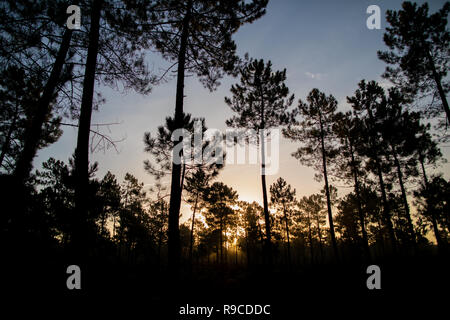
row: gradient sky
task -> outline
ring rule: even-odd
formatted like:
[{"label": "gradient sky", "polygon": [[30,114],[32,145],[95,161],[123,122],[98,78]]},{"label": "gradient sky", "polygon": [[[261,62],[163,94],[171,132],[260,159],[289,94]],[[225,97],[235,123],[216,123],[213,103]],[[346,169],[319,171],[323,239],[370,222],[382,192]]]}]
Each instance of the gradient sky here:
[{"label": "gradient sky", "polygon": [[[244,25],[234,36],[239,54],[249,53],[251,57],[272,61],[274,70],[287,69],[287,84],[296,99],[304,99],[311,90],[316,87],[327,94],[333,94],[339,103],[339,110],[347,109],[346,96],[352,96],[360,79],[375,80],[386,83],[381,77],[386,65],[377,58],[377,50],[386,50],[382,39],[385,27],[384,14],[387,9],[399,9],[402,1],[392,0],[381,1],[347,0],[310,0],[306,1],[270,0],[266,15],[249,25]],[[118,93],[108,88],[98,88],[107,100],[93,116],[93,123],[119,122],[121,124],[112,126],[110,135],[117,139],[126,138],[118,144],[119,153],[112,149],[91,154],[90,160],[100,162],[97,176],[101,178],[109,169],[121,181],[128,171],[149,187],[153,182],[153,178],[143,170],[143,161],[149,157],[144,151],[143,136],[146,131],[156,132],[156,128],[164,122],[165,117],[173,114],[175,103],[175,78],[156,87],[149,96],[144,96],[133,93]],[[229,95],[230,86],[240,80],[228,77],[223,79],[219,88],[212,93],[203,87],[193,75],[185,80],[185,111],[196,117],[205,117],[208,128],[226,129],[225,120],[232,116],[232,112],[224,102],[224,97]],[[297,197],[318,192],[324,184],[314,181],[314,170],[303,166],[290,155],[296,148],[295,144],[282,139],[280,149],[280,169],[277,175],[267,177],[268,186],[281,176],[297,190]],[[241,200],[262,202],[261,184],[258,165],[230,165],[223,170],[217,180],[222,181],[237,190]],[[63,127],[64,133],[57,143],[40,151],[34,163],[36,168],[40,168],[42,162],[51,157],[65,161],[72,155],[76,144],[76,128]],[[366,8],[374,3],[381,8],[382,21],[380,30],[369,30],[366,26]],[[157,71],[169,65],[156,54],[147,57],[153,69]],[[446,1],[428,1],[432,12],[441,7]],[[438,169],[448,179],[450,175],[450,165],[446,164]],[[441,146],[445,157],[449,158],[450,152],[449,147]],[[338,186],[340,196],[351,189]],[[188,212],[185,206],[182,211]]]}]

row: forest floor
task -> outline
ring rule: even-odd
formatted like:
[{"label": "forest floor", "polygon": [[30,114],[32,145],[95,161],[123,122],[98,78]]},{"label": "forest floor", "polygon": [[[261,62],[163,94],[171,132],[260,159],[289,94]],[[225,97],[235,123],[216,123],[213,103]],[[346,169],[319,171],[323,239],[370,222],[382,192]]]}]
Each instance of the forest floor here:
[{"label": "forest floor", "polygon": [[[310,313],[321,319],[327,314],[340,317],[365,319],[374,316],[397,315],[401,320],[408,314],[414,315],[419,309],[432,312],[447,308],[449,300],[450,276],[450,261],[448,257],[430,256],[394,258],[371,262],[381,268],[381,289],[368,290],[367,285],[367,263],[350,263],[311,265],[304,267],[293,266],[291,271],[273,269],[269,271],[262,266],[245,267],[213,265],[198,267],[192,272],[183,270],[178,281],[171,280],[162,272],[157,272],[152,266],[140,265],[112,264],[105,262],[82,266],[82,290],[67,290],[66,285],[67,274],[60,261],[48,260],[43,264],[29,264],[24,267],[7,270],[3,290],[8,290],[6,302],[38,303],[41,310],[51,310],[63,306],[74,312],[94,309],[104,315],[111,312],[115,315],[125,311],[126,319],[132,319],[145,313],[145,319],[247,319],[251,320],[276,319],[303,319]],[[266,309],[270,314],[248,315],[224,314],[224,305],[271,306]],[[214,307],[215,312],[209,317],[205,315],[181,315],[183,307]]]}]

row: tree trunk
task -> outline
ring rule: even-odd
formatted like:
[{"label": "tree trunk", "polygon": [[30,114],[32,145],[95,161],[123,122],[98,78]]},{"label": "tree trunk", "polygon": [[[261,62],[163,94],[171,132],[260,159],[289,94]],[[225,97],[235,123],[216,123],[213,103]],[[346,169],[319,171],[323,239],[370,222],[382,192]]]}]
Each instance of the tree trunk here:
[{"label": "tree trunk", "polygon": [[180,189],[180,198],[182,197],[182,193],[184,188],[184,182],[186,171],[186,165],[187,164],[183,163],[181,176]]},{"label": "tree trunk", "polygon": [[319,248],[321,256],[321,263],[323,263],[323,259],[324,255],[323,254],[323,250],[321,234],[320,223],[319,219],[318,217],[316,221],[317,223],[317,229],[319,245]]},{"label": "tree trunk", "polygon": [[416,237],[411,217],[410,212],[409,203],[408,205],[406,190],[404,186],[403,176],[399,160],[398,161],[397,155],[395,149],[391,146],[393,153],[394,160],[397,170],[397,174],[401,191],[403,203],[405,210],[405,214],[407,219],[409,232],[410,232],[411,240],[413,244],[415,250],[417,250],[417,246]]},{"label": "tree trunk", "polygon": [[250,246],[248,230],[248,224],[246,227],[246,232],[245,230],[246,234],[245,236],[246,240],[246,245],[247,261],[247,268],[249,268],[250,264]]},{"label": "tree trunk", "polygon": [[66,28],[63,35],[61,44],[50,75],[45,86],[42,94],[37,103],[37,105],[30,124],[25,130],[24,138],[25,138],[23,149],[18,158],[14,172],[14,175],[18,183],[23,184],[27,180],[32,169],[32,164],[33,160],[36,155],[42,135],[42,129],[45,122],[50,116],[52,111],[51,104],[54,97],[55,90],[60,80],[60,76],[62,71],[67,53],[69,49],[73,30]]},{"label": "tree trunk", "polygon": [[330,228],[330,232],[332,244],[336,260],[339,261],[339,254],[337,246],[337,243],[334,230],[334,226],[333,221],[331,204],[329,188],[327,171],[326,156],[324,140],[324,132],[322,120],[322,116],[319,114],[320,132],[321,144],[322,158],[324,174],[325,186],[327,206],[329,224]]},{"label": "tree trunk", "polygon": [[264,96],[261,84],[259,84],[259,88],[261,101],[260,124],[260,133],[261,155],[261,177],[263,197],[263,203],[265,224],[266,234],[266,257],[268,265],[271,266],[272,264],[272,254],[271,231],[271,227],[270,216],[268,206],[267,189],[266,185],[265,168],[265,131],[265,107]]},{"label": "tree trunk", "polygon": [[[172,163],[171,187],[168,224],[168,262],[170,271],[174,280],[178,277],[178,271],[180,259],[180,247],[179,224],[179,215],[181,204],[181,164]],[[183,20],[183,24],[178,57],[177,84],[176,91],[175,120],[176,128],[183,128],[183,110],[184,88],[185,69],[187,42],[189,33],[190,13],[192,3],[189,1],[187,13]],[[174,160],[176,155],[173,154]]]},{"label": "tree trunk", "polygon": [[311,226],[311,222],[309,216],[309,212],[308,214],[308,226],[309,236],[310,248],[311,260],[311,264],[313,264],[314,255],[313,246],[312,233]]},{"label": "tree trunk", "polygon": [[426,50],[427,58],[428,58],[430,67],[432,72],[433,78],[437,86],[438,92],[442,102],[443,108],[446,114],[447,120],[447,122],[450,122],[450,110],[448,102],[446,98],[446,96],[441,83],[441,78],[439,74],[437,72],[434,62],[430,53],[429,50]]},{"label": "tree trunk", "polygon": [[190,235],[190,243],[189,254],[191,265],[192,263],[193,250],[194,238],[194,232],[195,220],[195,216],[197,208],[199,193],[199,191],[196,196],[196,200],[195,200],[192,218],[191,230]]},{"label": "tree trunk", "polygon": [[350,140],[348,140],[350,150],[352,165],[352,169],[354,181],[354,189],[357,200],[358,213],[361,226],[363,244],[366,255],[368,260],[372,259],[371,258],[370,249],[369,249],[367,232],[365,227],[365,223],[364,214],[362,208],[359,182],[354,153],[352,144]]},{"label": "tree trunk", "polygon": [[89,196],[88,190],[89,180],[89,140],[91,121],[97,59],[99,44],[99,35],[101,12],[103,0],[94,0],[92,4],[91,13],[91,24],[89,34],[89,43],[83,83],[83,89],[78,128],[77,145],[75,153],[75,173],[76,177],[75,194],[75,206],[77,215],[74,222],[74,244],[84,253],[88,235],[87,230],[88,209],[87,200]]},{"label": "tree trunk", "polygon": [[288,220],[285,205],[283,202],[283,209],[285,221],[285,225],[287,238],[287,247],[288,261],[289,269],[291,266],[291,262],[290,245],[289,228]]},{"label": "tree trunk", "polygon": [[[435,236],[439,251],[443,251],[445,247],[439,231],[435,214],[434,209],[435,208],[427,208],[427,210],[432,211],[428,213],[431,217],[432,222],[433,230]],[[428,179],[426,173],[424,162],[424,158],[421,154],[419,157],[419,161],[421,165],[423,175],[424,183],[425,188],[427,192],[428,195],[429,191],[429,184]]]},{"label": "tree trunk", "polygon": [[220,247],[220,262],[222,265],[224,261],[223,258],[223,223],[221,218],[220,225],[220,233],[219,237]]},{"label": "tree trunk", "polygon": [[[382,198],[383,206],[383,218],[385,223],[388,230],[390,240],[393,253],[395,254],[397,252],[397,248],[395,234],[392,223],[390,215],[390,208],[387,197],[383,178],[382,173],[382,169],[380,161],[378,154],[379,147],[375,141],[373,141],[373,137],[371,137],[371,147],[375,153],[373,157],[375,161],[377,173],[379,181]],[[369,116],[371,122],[375,124],[375,120],[370,107],[367,107],[366,109]]]},{"label": "tree trunk", "polygon": [[383,217],[385,225],[387,226],[390,239],[393,252],[396,253],[397,249],[395,235],[390,215],[390,207],[388,202],[383,178],[382,174],[381,165],[379,162],[378,156],[376,160],[377,170],[382,197],[383,205]]},{"label": "tree trunk", "polygon": [[264,216],[265,220],[266,238],[266,256],[269,266],[272,265],[272,259],[271,236],[271,229],[270,216],[268,208],[268,203],[266,183],[265,168],[265,148],[264,143],[263,134],[261,134],[261,148],[262,166],[261,164],[262,170],[261,177],[263,197]]},{"label": "tree trunk", "polygon": [[236,240],[235,249],[235,265],[239,264],[238,263],[238,251],[237,246],[237,242]]}]

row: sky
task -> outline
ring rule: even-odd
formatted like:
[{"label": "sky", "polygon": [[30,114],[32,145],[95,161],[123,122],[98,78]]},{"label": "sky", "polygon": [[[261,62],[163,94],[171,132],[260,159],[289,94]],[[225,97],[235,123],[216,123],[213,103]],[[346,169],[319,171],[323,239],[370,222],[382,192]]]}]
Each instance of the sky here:
[{"label": "sky", "polygon": [[[384,16],[387,9],[400,9],[402,1],[328,0],[271,0],[263,17],[251,24],[243,25],[234,36],[239,56],[249,52],[250,57],[272,61],[273,70],[287,69],[287,85],[295,97],[295,105],[299,99],[304,100],[313,87],[334,96],[339,103],[338,110],[347,110],[346,96],[352,96],[360,79],[376,80],[385,86],[388,82],[380,77],[386,66],[377,56],[377,50],[387,50],[382,40],[386,24]],[[92,123],[118,123],[102,130],[117,140],[124,140],[117,143],[118,153],[112,148],[90,153],[90,162],[99,161],[97,177],[101,178],[108,170],[115,174],[120,182],[128,171],[135,176],[149,188],[155,181],[144,169],[142,162],[150,156],[144,152],[143,135],[148,131],[155,133],[157,127],[163,124],[165,117],[173,115],[175,106],[176,78],[172,79],[166,83],[156,86],[149,95],[145,96],[132,92],[120,93],[108,88],[96,87],[107,100],[93,115]],[[216,128],[225,132],[225,121],[234,114],[224,102],[224,96],[230,96],[230,87],[240,79],[225,77],[216,91],[212,92],[202,86],[195,76],[188,76],[185,83],[185,99],[184,110],[196,117],[205,117],[207,128]],[[266,177],[268,186],[281,176],[296,189],[297,198],[319,192],[324,185],[314,180],[314,170],[300,164],[291,154],[297,148],[295,144],[282,138],[280,144],[280,168],[277,174]],[[227,165],[216,180],[226,183],[238,192],[241,200],[262,202],[261,179],[259,165]],[[50,156],[67,162],[76,145],[76,128],[63,127],[64,133],[58,142],[40,151],[34,162],[34,167],[38,169]],[[368,30],[366,23],[369,14],[365,12],[369,5],[378,5],[382,11],[381,29]],[[156,73],[170,65],[154,53],[147,58],[151,67]],[[441,7],[445,1],[431,0],[429,4],[431,13]],[[450,175],[450,164],[446,164],[438,169],[448,179]],[[339,195],[351,191],[351,187],[337,183]],[[450,159],[450,147],[441,146],[445,158]],[[182,209],[184,221],[188,216],[186,204]]]}]

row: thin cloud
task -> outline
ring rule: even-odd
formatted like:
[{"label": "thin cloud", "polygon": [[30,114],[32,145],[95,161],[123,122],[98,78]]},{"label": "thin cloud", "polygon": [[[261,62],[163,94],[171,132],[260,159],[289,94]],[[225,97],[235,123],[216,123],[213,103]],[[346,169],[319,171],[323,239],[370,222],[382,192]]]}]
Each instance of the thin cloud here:
[{"label": "thin cloud", "polygon": [[322,78],[326,75],[325,74],[317,73],[312,73],[307,71],[306,73],[305,71],[305,75],[310,78],[312,79],[319,80],[324,79]]}]

